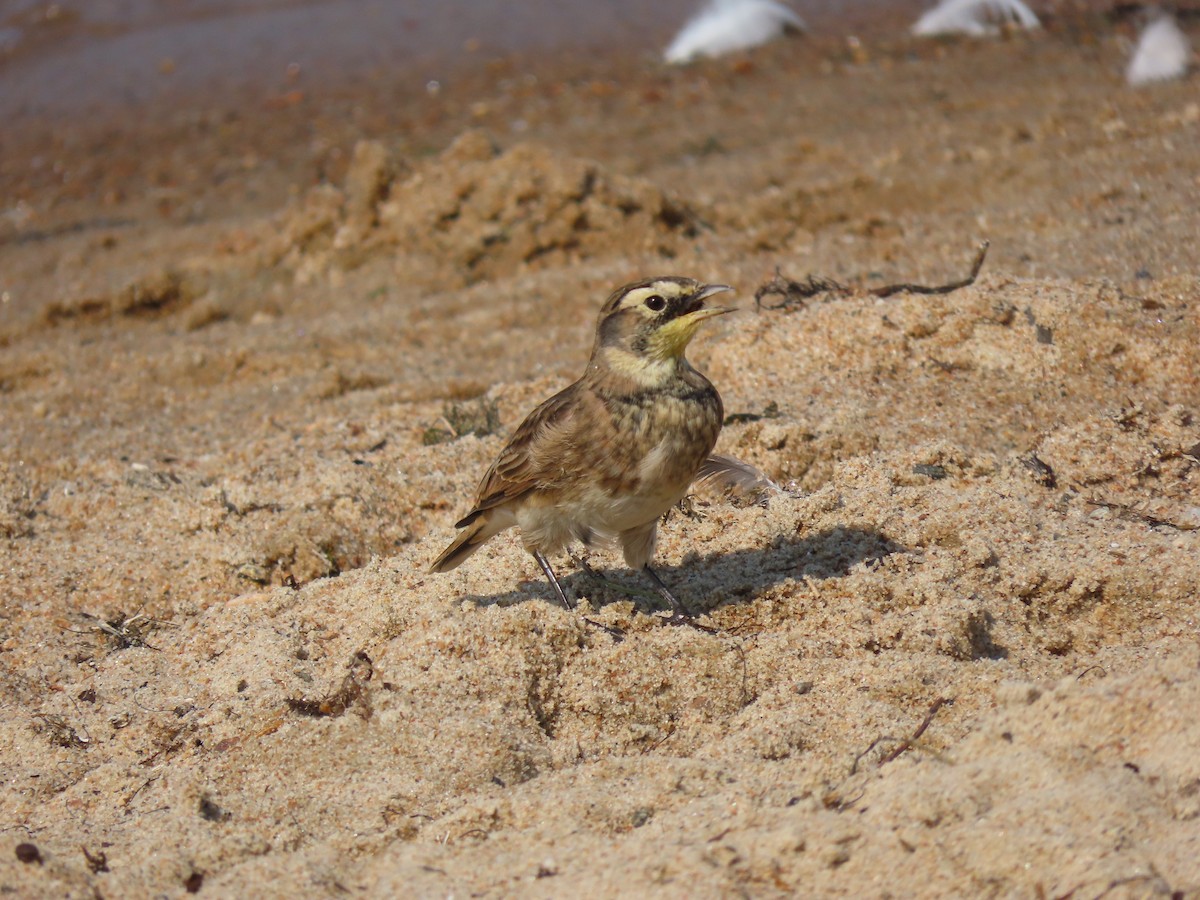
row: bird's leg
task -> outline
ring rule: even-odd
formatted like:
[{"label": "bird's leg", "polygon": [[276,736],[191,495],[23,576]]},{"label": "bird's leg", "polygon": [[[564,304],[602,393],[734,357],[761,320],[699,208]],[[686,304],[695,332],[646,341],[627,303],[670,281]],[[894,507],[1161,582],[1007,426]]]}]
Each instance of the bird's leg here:
[{"label": "bird's leg", "polygon": [[[616,644],[624,640],[625,632],[620,628],[608,625],[584,616],[583,621],[589,625],[604,631],[610,635]],[[589,564],[586,554],[580,557],[569,554],[571,560],[590,577],[599,583],[613,585],[597,573]]]},{"label": "bird's leg", "polygon": [[673,611],[672,615],[664,620],[667,624],[676,625],[687,625],[708,633],[715,633],[715,630],[698,624],[687,609],[683,605],[671,592],[655,571],[647,563],[642,570],[654,584],[658,592],[670,605]]},{"label": "bird's leg", "polygon": [[669,604],[676,615],[687,618],[691,618],[690,614],[682,604],[671,592],[655,571],[651,567],[648,563],[642,569],[654,585],[659,595],[666,599]]},{"label": "bird's leg", "polygon": [[537,550],[533,550],[532,553],[554,590],[558,598],[566,610],[573,610],[576,606],[567,597],[544,554]]},{"label": "bird's leg", "polygon": [[590,564],[588,555],[586,551],[582,554],[577,556],[573,552],[568,554],[572,562],[581,569],[589,577],[602,582],[603,578]]}]

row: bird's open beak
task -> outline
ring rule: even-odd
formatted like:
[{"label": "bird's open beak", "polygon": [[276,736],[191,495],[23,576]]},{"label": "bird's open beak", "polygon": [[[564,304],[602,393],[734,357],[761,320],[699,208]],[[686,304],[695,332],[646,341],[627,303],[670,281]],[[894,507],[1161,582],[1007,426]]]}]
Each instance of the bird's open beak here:
[{"label": "bird's open beak", "polygon": [[734,311],[732,307],[704,307],[704,301],[708,298],[717,294],[733,290],[731,286],[720,284],[711,284],[705,286],[693,296],[694,308],[686,314],[688,319],[697,323],[706,319]]}]

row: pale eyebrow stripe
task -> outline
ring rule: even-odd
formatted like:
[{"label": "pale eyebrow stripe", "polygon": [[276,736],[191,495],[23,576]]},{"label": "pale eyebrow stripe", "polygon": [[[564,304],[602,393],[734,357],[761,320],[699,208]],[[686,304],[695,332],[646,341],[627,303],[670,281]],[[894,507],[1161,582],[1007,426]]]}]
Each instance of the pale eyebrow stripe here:
[{"label": "pale eyebrow stripe", "polygon": [[626,294],[621,303],[622,308],[640,305],[646,298],[655,294],[661,295],[669,299],[679,297],[682,293],[680,286],[673,282],[658,282],[652,285],[637,288]]}]

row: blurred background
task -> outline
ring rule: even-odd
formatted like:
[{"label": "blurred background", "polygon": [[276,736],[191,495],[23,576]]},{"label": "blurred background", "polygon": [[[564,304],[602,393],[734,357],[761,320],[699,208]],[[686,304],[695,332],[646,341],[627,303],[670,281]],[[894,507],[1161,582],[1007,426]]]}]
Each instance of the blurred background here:
[{"label": "blurred background", "polygon": [[[419,79],[421,83],[446,80],[458,72],[510,54],[644,52],[655,56],[701,4],[696,0],[660,0],[652,5],[633,0],[526,0],[517,4],[472,0],[260,0],[11,0],[0,3],[0,115],[10,121],[16,115],[73,115],[112,104],[142,105],[152,101],[181,102],[197,92],[285,91],[300,86],[310,92],[362,79]],[[812,0],[794,6],[814,30],[868,30],[882,18],[900,17],[903,23],[925,5],[917,0]]]}]

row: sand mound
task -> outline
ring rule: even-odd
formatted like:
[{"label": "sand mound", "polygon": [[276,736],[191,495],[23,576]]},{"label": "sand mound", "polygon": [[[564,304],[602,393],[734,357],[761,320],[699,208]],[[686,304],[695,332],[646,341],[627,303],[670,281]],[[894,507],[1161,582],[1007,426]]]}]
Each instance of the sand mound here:
[{"label": "sand mound", "polygon": [[287,219],[279,254],[282,264],[296,269],[302,281],[331,265],[355,266],[374,255],[398,253],[426,268],[435,260],[440,275],[471,283],[528,269],[554,268],[580,259],[624,253],[654,253],[668,260],[676,254],[680,242],[695,236],[702,223],[686,205],[647,182],[614,174],[596,163],[567,157],[535,144],[518,144],[501,152],[479,131],[465,132],[437,158],[409,166],[394,162],[380,142],[359,143],[342,189],[326,185],[310,191],[301,208]]}]

